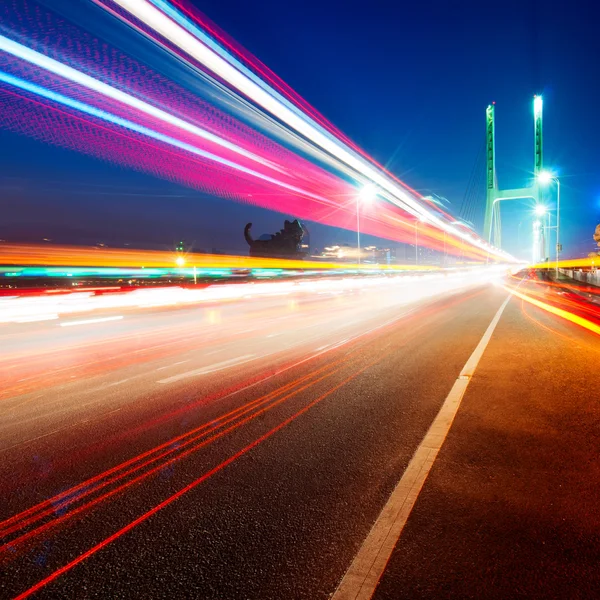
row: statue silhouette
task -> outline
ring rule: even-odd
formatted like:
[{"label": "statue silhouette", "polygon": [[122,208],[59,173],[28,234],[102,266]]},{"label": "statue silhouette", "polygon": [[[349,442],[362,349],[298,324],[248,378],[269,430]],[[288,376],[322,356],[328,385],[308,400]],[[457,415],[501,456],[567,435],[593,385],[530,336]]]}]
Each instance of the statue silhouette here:
[{"label": "statue silhouette", "polygon": [[250,233],[252,227],[252,223],[248,223],[245,227],[244,232],[244,236],[250,248],[250,256],[255,257],[299,258],[303,258],[307,254],[299,250],[300,244],[305,234],[305,230],[302,224],[296,219],[292,221],[285,220],[284,228],[280,231],[266,239],[253,239]]}]

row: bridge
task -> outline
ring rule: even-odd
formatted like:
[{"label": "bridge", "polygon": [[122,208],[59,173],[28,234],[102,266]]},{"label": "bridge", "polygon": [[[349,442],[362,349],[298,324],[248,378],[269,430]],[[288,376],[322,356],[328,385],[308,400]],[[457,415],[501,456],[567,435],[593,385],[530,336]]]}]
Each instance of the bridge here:
[{"label": "bridge", "polygon": [[[0,241],[0,529],[1,591],[5,598],[333,598],[592,598],[598,588],[597,454],[600,416],[593,379],[598,367],[600,316],[597,257],[577,258],[560,246],[560,178],[543,164],[543,96],[533,97],[533,170],[521,188],[504,189],[496,170],[496,104],[485,109],[485,187],[469,196],[485,216],[480,232],[437,197],[416,190],[374,160],[267,67],[188,3],[180,0],[98,0],[72,5],[16,0],[3,10],[0,34],[0,127],[36,140],[180,184],[217,203],[224,215],[235,202],[275,211],[282,216],[350,232],[354,244],[331,244],[327,253],[298,242],[294,257],[249,255],[241,227],[230,251],[182,241],[152,249],[12,238]],[[516,201],[531,232],[531,257],[512,256],[503,246],[501,207]],[[161,229],[169,221],[163,212],[153,220]],[[168,198],[170,211],[179,211],[177,198]]]}]

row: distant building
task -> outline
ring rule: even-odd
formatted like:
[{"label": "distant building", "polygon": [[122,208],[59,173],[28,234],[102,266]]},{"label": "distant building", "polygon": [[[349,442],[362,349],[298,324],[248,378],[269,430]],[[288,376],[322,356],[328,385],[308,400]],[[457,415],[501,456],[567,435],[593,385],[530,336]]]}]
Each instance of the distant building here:
[{"label": "distant building", "polygon": [[[316,251],[313,257],[340,261],[355,262],[358,260],[359,254],[358,248],[347,244],[334,244],[336,245],[326,246],[320,253]],[[395,263],[396,259],[396,248],[383,248],[372,245],[370,246],[361,247],[360,252],[360,256],[361,262],[376,264],[388,264]]]}]

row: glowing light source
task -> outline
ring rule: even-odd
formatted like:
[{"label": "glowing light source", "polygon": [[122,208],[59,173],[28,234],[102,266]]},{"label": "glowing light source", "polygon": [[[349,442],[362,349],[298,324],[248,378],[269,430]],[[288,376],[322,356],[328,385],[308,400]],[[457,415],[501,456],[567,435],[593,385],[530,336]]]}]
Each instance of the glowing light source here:
[{"label": "glowing light source", "polygon": [[541,171],[537,177],[537,179],[540,183],[544,184],[548,184],[549,183],[554,179],[554,175],[548,171]]},{"label": "glowing light source", "polygon": [[545,215],[547,211],[547,207],[543,205],[539,204],[540,205],[536,205],[534,211],[537,216],[541,216]]},{"label": "glowing light source", "polygon": [[177,266],[182,267],[185,265],[185,258],[181,256],[178,256],[175,262],[176,262]]},{"label": "glowing light source", "polygon": [[377,187],[372,184],[366,184],[361,190],[359,194],[359,200],[363,203],[370,204],[376,199],[377,195]]}]

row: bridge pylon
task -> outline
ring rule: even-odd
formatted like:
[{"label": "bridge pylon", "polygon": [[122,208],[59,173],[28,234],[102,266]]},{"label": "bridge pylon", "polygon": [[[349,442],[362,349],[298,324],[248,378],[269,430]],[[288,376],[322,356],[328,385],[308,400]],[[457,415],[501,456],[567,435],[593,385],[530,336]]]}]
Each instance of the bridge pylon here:
[{"label": "bridge pylon", "polygon": [[495,150],[495,102],[487,106],[486,113],[486,209],[485,213],[483,237],[493,244],[496,248],[501,248],[501,234],[500,201],[505,200],[531,198],[539,202],[540,198],[540,188],[538,184],[538,176],[543,169],[543,129],[542,125],[543,107],[542,96],[536,95],[533,100],[534,130],[534,178],[532,184],[528,187],[509,189],[499,189],[496,171]]}]

